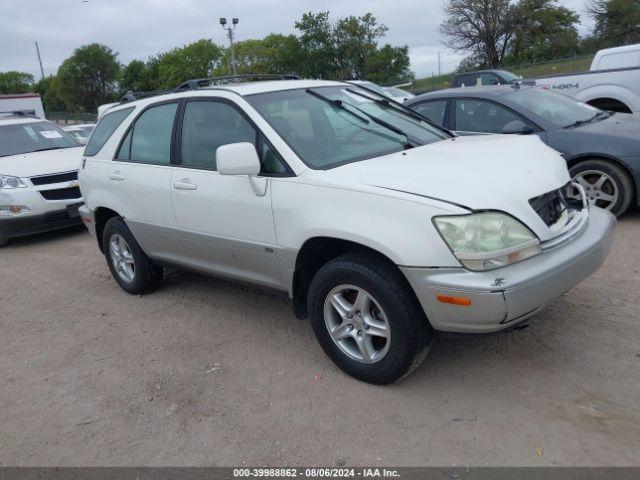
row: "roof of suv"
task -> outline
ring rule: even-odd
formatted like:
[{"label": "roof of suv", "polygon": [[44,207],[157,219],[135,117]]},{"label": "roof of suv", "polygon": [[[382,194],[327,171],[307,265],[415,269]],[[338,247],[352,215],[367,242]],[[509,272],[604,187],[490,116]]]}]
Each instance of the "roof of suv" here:
[{"label": "roof of suv", "polygon": [[110,112],[138,104],[150,104],[167,99],[180,98],[187,96],[206,96],[209,94],[213,94],[217,91],[227,91],[235,93],[241,96],[264,93],[298,89],[324,87],[331,86],[350,85],[343,82],[322,80],[269,80],[267,81],[262,81],[229,83],[194,89],[188,89],[155,94],[143,97],[137,100],[120,102],[107,109],[105,113]]}]

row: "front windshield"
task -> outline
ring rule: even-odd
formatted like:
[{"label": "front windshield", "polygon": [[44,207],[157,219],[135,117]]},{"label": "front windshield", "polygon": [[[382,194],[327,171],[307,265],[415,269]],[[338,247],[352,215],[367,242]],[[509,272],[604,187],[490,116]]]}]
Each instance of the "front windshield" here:
[{"label": "front windshield", "polygon": [[398,152],[416,145],[423,145],[449,138],[448,134],[437,129],[425,121],[414,118],[393,107],[379,104],[372,100],[375,95],[351,85],[345,86],[290,90],[251,95],[246,98],[307,165],[315,169],[328,169],[344,164]]},{"label": "front windshield", "polygon": [[28,153],[38,151],[77,147],[78,143],[69,135],[53,124],[48,122],[36,122],[20,123],[5,125],[0,125],[0,157]]},{"label": "front windshield", "polygon": [[532,88],[528,89],[517,90],[509,94],[508,98],[514,102],[559,127],[565,127],[576,124],[578,122],[585,122],[593,118],[602,111],[596,108],[563,95],[543,89]]}]

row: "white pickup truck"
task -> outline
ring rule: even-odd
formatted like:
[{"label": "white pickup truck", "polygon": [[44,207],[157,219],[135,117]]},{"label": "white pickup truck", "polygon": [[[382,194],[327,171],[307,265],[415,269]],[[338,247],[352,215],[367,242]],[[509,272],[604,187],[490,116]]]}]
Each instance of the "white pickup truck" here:
[{"label": "white pickup truck", "polygon": [[566,94],[600,109],[628,113],[640,113],[640,44],[632,45],[601,50],[595,55],[589,71],[585,72],[553,76],[543,77],[536,79],[536,86]]}]

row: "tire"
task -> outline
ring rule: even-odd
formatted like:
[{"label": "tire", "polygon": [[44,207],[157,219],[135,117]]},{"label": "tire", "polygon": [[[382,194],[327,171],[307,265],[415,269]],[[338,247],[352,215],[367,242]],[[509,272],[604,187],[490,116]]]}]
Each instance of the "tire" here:
[{"label": "tire", "polygon": [[0,237],[0,249],[8,244],[8,238]]},{"label": "tire", "polygon": [[[348,374],[362,381],[374,384],[388,384],[402,379],[420,365],[428,353],[433,337],[433,331],[406,280],[395,266],[375,256],[366,254],[345,254],[325,264],[316,274],[311,282],[307,301],[310,321],[315,334],[324,351],[338,367]],[[362,346],[364,341],[374,353],[367,359]],[[360,298],[366,299],[367,294],[370,299],[369,303],[358,303]],[[377,336],[385,331],[385,325],[388,338]],[[343,314],[333,305],[337,302]],[[343,335],[345,339],[333,340]],[[361,306],[361,315],[356,314]]]},{"label": "tire", "polygon": [[[123,220],[119,217],[113,217],[106,223],[103,233],[103,242],[105,258],[112,275],[121,288],[127,292],[136,295],[148,293],[158,288],[162,280],[163,268],[154,264],[142,250]],[[116,266],[118,256],[126,259],[126,267],[119,271]],[[112,242],[116,242],[118,247],[112,246]],[[129,254],[125,254],[125,245]],[[120,251],[116,251],[119,246]]]},{"label": "tire", "polygon": [[[620,216],[627,210],[631,203],[634,195],[634,188],[632,180],[629,176],[621,167],[610,161],[597,159],[590,159],[581,162],[570,168],[570,173],[573,179],[585,186],[587,196],[591,195],[590,202],[595,205],[608,210],[616,216]],[[598,177],[604,175],[610,179],[612,183],[606,182],[603,191],[593,188]],[[617,194],[616,202],[604,202],[593,195],[599,194],[607,195],[615,193]],[[592,190],[586,189],[591,186]]]}]

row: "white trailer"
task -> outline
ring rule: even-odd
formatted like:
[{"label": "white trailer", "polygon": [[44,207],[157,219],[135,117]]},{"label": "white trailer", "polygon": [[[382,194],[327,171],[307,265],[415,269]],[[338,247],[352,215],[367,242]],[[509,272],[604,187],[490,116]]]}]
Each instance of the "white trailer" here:
[{"label": "white trailer", "polygon": [[40,95],[35,93],[27,93],[23,94],[0,95],[0,113],[7,112],[21,111],[35,115],[41,118],[45,118],[45,116],[42,101]]}]

